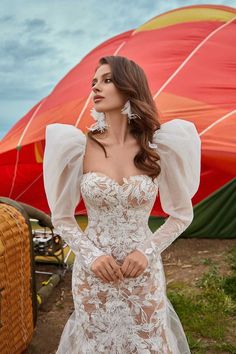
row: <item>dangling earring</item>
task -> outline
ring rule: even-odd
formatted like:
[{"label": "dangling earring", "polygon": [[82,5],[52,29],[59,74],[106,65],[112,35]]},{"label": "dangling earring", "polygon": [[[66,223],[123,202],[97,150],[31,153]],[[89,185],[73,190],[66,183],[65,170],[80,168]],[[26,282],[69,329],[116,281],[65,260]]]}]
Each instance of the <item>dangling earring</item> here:
[{"label": "dangling earring", "polygon": [[138,114],[134,113],[132,113],[131,108],[130,101],[128,100],[125,104],[123,108],[121,109],[121,113],[123,114],[127,114],[128,116],[128,123],[130,123],[130,120],[133,119],[140,118],[141,120],[141,118]]},{"label": "dangling earring", "polygon": [[96,111],[94,107],[89,111],[91,112],[90,115],[97,121],[89,127],[87,127],[89,131],[99,130],[100,132],[104,132],[108,127],[109,126],[106,122],[105,116],[104,112],[100,112]]}]

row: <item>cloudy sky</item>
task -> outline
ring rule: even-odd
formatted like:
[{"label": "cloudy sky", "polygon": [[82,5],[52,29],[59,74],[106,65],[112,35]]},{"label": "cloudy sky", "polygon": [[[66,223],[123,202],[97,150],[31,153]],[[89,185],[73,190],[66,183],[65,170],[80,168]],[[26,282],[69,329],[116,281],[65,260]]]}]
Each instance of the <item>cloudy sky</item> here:
[{"label": "cloudy sky", "polygon": [[1,106],[0,115],[0,140],[13,125],[28,112],[31,107],[48,94],[62,77],[71,69],[89,52],[98,45],[113,36],[139,26],[153,17],[172,9],[195,4],[222,4],[235,7],[236,0],[195,0],[174,0],[170,1],[144,0],[58,0],[1,0],[0,7],[0,102]]}]

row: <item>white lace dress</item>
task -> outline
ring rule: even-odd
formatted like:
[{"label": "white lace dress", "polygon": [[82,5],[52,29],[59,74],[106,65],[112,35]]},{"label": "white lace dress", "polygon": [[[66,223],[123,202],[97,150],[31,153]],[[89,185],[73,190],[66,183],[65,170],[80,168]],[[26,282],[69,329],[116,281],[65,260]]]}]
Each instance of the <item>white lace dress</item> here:
[{"label": "white lace dress", "polygon": [[[94,171],[83,174],[83,161],[87,140],[86,136],[80,129],[68,124],[49,124],[46,128],[46,143],[43,166],[45,190],[55,231],[66,241],[75,254],[72,277],[72,290],[75,309],[64,328],[56,354],[127,354],[134,353],[145,354],[152,353],[165,354],[169,353],[186,354],[190,352],[184,331],[178,316],[166,295],[166,283],[161,256],[161,252],[171,244],[190,224],[193,218],[193,209],[191,199],[198,189],[200,177],[200,155],[201,145],[197,130],[193,123],[180,119],[175,119],[161,125],[161,129],[154,133],[153,141],[160,157],[161,174],[153,181],[148,175],[139,175],[123,178],[123,185],[119,184],[111,178]],[[137,278],[126,278],[118,283],[104,283],[91,270],[91,264],[100,255],[112,254],[117,262],[122,263],[125,257],[136,248],[148,258],[148,268]],[[160,228],[153,233],[148,226],[148,220],[157,195],[159,190],[162,208],[170,216]],[[74,211],[82,196],[86,206],[88,218],[87,229],[83,232],[74,218]]]}]

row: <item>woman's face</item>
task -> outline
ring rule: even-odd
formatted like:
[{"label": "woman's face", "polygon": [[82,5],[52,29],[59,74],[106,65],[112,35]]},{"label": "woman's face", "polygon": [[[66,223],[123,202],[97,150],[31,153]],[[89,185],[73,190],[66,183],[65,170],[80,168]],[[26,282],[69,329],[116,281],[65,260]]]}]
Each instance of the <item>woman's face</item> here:
[{"label": "woman's face", "polygon": [[[120,93],[112,81],[111,76],[111,68],[109,64],[102,64],[97,70],[92,80],[92,97],[95,109],[99,112],[107,112],[116,110],[120,110],[124,105],[126,101],[124,94]],[[96,101],[96,95],[102,96],[103,98],[99,100],[98,98]]]}]

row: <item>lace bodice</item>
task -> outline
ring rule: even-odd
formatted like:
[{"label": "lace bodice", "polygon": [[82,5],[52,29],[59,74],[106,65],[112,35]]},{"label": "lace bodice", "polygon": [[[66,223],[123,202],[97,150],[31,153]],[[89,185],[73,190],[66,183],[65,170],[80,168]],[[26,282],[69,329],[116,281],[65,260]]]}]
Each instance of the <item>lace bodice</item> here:
[{"label": "lace bodice", "polygon": [[90,172],[83,175],[81,183],[81,191],[88,213],[88,225],[84,236],[90,238],[97,247],[105,252],[103,254],[112,254],[116,260],[121,262],[127,254],[131,252],[144,238],[147,232],[151,233],[148,224],[148,219],[157,194],[158,186],[152,182],[150,177],[143,175],[133,176],[125,179],[122,185],[120,185],[110,177],[100,175],[95,172]]},{"label": "lace bodice", "polygon": [[[191,199],[198,189],[200,177],[200,140],[194,124],[180,119],[176,119],[161,125],[161,129],[154,133],[153,143],[160,157],[161,174],[153,180],[147,174],[124,177],[122,185],[104,174],[92,171],[83,174],[83,161],[86,145],[86,135],[78,128],[65,124],[51,124],[47,126],[43,169],[45,190],[51,213],[52,222],[56,232],[65,240],[76,255],[73,267],[72,287],[75,310],[70,317],[63,331],[57,354],[171,354],[190,354],[188,344],[182,327],[178,317],[166,296],[164,274],[160,254],[167,247],[186,229],[193,219],[193,211]],[[123,279],[116,284],[102,282],[91,270],[92,263],[101,255],[111,254],[120,265],[127,255],[135,249],[143,253],[148,261],[148,266],[140,276]],[[148,226],[148,219],[159,192],[162,208],[169,216],[166,222],[153,233]],[[82,231],[73,214],[82,196],[87,210],[88,222],[86,229]]]}]

